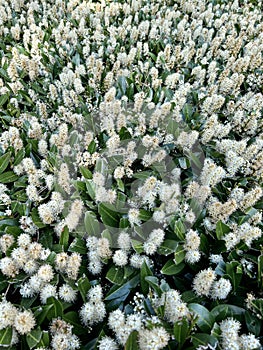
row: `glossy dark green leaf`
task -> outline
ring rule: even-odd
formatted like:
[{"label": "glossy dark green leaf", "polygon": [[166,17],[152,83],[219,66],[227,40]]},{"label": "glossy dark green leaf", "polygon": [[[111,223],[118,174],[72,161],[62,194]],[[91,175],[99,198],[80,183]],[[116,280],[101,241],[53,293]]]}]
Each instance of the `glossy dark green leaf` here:
[{"label": "glossy dark green leaf", "polygon": [[124,269],[120,267],[112,266],[107,273],[106,276],[107,279],[114,284],[121,285],[124,283]]},{"label": "glossy dark green leaf", "polygon": [[85,254],[87,253],[87,249],[85,240],[81,238],[75,238],[71,244],[70,245],[68,249],[69,252],[76,252],[81,254]]},{"label": "glossy dark green leaf", "polygon": [[251,301],[251,306],[255,312],[259,315],[260,315],[261,318],[263,318],[263,299],[261,298],[259,299],[255,299]]},{"label": "glossy dark green leaf", "polygon": [[159,286],[159,282],[157,277],[153,276],[148,276],[146,277],[145,278],[145,282],[146,280],[149,285],[149,286],[153,288],[159,297],[161,296],[162,292],[161,288]]},{"label": "glossy dark green leaf", "polygon": [[95,185],[92,180],[86,180],[86,188],[88,192],[88,193],[92,200],[95,200]]},{"label": "glossy dark green leaf", "polygon": [[139,350],[138,341],[138,333],[137,331],[133,331],[129,336],[124,347],[124,350]]},{"label": "glossy dark green leaf", "polygon": [[87,179],[92,179],[92,172],[87,168],[83,166],[80,166],[79,168],[82,175]]},{"label": "glossy dark green leaf", "polygon": [[261,289],[263,286],[263,255],[260,255],[258,258],[258,268],[257,275],[258,283]]},{"label": "glossy dark green leaf", "polygon": [[179,240],[183,241],[185,237],[185,227],[182,220],[179,220],[175,222],[174,228],[174,232],[178,238]]},{"label": "glossy dark green leaf", "polygon": [[138,172],[133,174],[133,178],[145,180],[149,178],[151,176],[151,172],[149,171],[140,171],[142,172]]},{"label": "glossy dark green leaf", "polygon": [[241,320],[245,312],[245,309],[242,308],[234,305],[226,304],[220,304],[212,309],[210,313],[215,319],[217,323],[228,317],[234,317],[239,319],[240,320]]},{"label": "glossy dark green leaf", "polygon": [[63,315],[63,320],[72,325],[73,325],[74,329],[74,334],[78,335],[82,335],[87,333],[87,331],[85,327],[82,327],[80,319],[78,313],[75,311],[69,311],[69,312]]},{"label": "glossy dark green leaf", "polygon": [[230,232],[230,230],[229,226],[228,226],[221,221],[218,221],[216,225],[216,235],[218,240],[221,240],[225,235],[226,234]]},{"label": "glossy dark green leaf", "polygon": [[147,221],[151,219],[152,215],[152,213],[151,212],[144,209],[140,209],[139,212],[139,219],[143,221]]},{"label": "glossy dark green leaf", "polygon": [[0,157],[0,174],[2,174],[4,172],[8,165],[11,157],[11,152],[8,152],[4,154]]},{"label": "glossy dark green leaf", "polygon": [[245,320],[248,331],[258,337],[261,333],[261,329],[263,325],[262,320],[261,320],[249,311],[245,311],[244,316],[245,316]]},{"label": "glossy dark green leaf", "polygon": [[139,282],[140,278],[138,274],[131,279],[122,285],[120,286],[115,286],[110,289],[105,298],[106,301],[117,299],[117,302],[121,302],[125,300],[129,294],[131,290],[137,286]]},{"label": "glossy dark green leaf", "polygon": [[218,342],[217,338],[208,334],[202,333],[196,333],[190,338],[192,338],[192,342],[193,344],[196,348],[203,345],[203,346],[207,346],[209,344],[213,347],[215,347]]},{"label": "glossy dark green leaf", "polygon": [[215,322],[213,327],[211,331],[211,335],[218,339],[220,339],[221,333],[220,325],[219,324]]},{"label": "glossy dark green leaf", "polygon": [[175,252],[178,246],[178,241],[167,239],[165,240],[164,240],[160,247],[158,249],[158,253],[166,256]]},{"label": "glossy dark green leaf", "polygon": [[82,276],[77,282],[78,289],[81,295],[84,302],[88,301],[87,300],[87,293],[91,286],[91,285],[88,278],[86,276]]},{"label": "glossy dark green leaf", "polygon": [[174,254],[174,259],[173,259],[176,265],[178,265],[184,260],[185,256],[185,251],[183,246],[179,244],[176,249],[175,253]]},{"label": "glossy dark green leaf", "polygon": [[65,251],[66,249],[67,251],[68,246],[69,236],[69,230],[67,226],[65,226],[60,236],[59,244],[63,246]]},{"label": "glossy dark green leaf", "polygon": [[111,227],[119,227],[119,220],[120,220],[118,212],[116,212],[114,207],[112,205],[108,204],[104,204],[100,203],[98,207],[98,210],[101,217],[103,223],[108,226]]},{"label": "glossy dark green leaf", "polygon": [[181,295],[182,300],[187,303],[201,303],[201,297],[197,296],[196,293],[195,294],[192,290],[188,290],[184,292]]},{"label": "glossy dark green leaf", "polygon": [[168,260],[161,270],[161,274],[162,273],[165,275],[175,275],[179,273],[184,269],[185,265],[184,263],[176,264],[175,264],[173,259],[169,259],[171,260]]},{"label": "glossy dark green leaf", "polygon": [[184,344],[189,334],[190,328],[189,330],[189,325],[188,320],[184,317],[183,319],[178,322],[174,323],[173,334],[175,338],[178,343],[178,349],[182,349],[182,347]]},{"label": "glossy dark green leaf", "polygon": [[4,105],[9,98],[9,94],[4,94],[0,96],[0,107]]},{"label": "glossy dark green leaf", "polygon": [[38,212],[36,208],[33,208],[31,214],[32,219],[34,223],[38,228],[42,228],[46,227],[46,224],[43,223],[40,218]]},{"label": "glossy dark green leaf", "polygon": [[34,315],[37,321],[37,324],[40,326],[45,320],[46,319],[49,312],[53,307],[53,305],[51,304],[47,305],[46,305],[39,307],[34,311]]},{"label": "glossy dark green leaf", "polygon": [[88,210],[85,214],[84,222],[85,226],[85,229],[88,234],[88,235],[97,237],[100,235],[101,231],[100,224],[96,217],[96,216],[93,212],[89,211]]},{"label": "glossy dark green leaf", "polygon": [[144,251],[143,244],[142,242],[138,240],[132,239],[131,241],[133,249],[139,254],[143,253]]},{"label": "glossy dark green leaf", "polygon": [[26,336],[26,340],[28,345],[30,349],[33,349],[40,341],[42,337],[42,332],[40,328],[39,329],[33,330],[29,333]]},{"label": "glossy dark green leaf", "polygon": [[47,315],[47,318],[50,320],[52,320],[52,318],[62,317],[63,313],[63,306],[61,302],[57,299],[53,297],[49,297],[47,300],[47,305],[51,305],[50,304],[53,306],[49,311]]},{"label": "glossy dark green leaf", "polygon": [[8,346],[11,344],[12,336],[12,332],[13,332],[11,327],[6,327],[8,328],[1,329],[0,332],[0,345],[3,346],[7,347]]},{"label": "glossy dark green leaf", "polygon": [[93,154],[96,150],[96,146],[97,148],[96,143],[94,140],[92,140],[88,147],[88,152],[89,150],[90,154]]},{"label": "glossy dark green leaf", "polygon": [[43,332],[42,330],[42,338],[40,339],[40,343],[39,341],[38,347],[48,348],[50,341],[49,336],[49,332],[44,330]]},{"label": "glossy dark green leaf", "polygon": [[237,261],[233,261],[229,263],[226,263],[226,273],[230,278],[233,289],[235,292],[240,284],[242,277],[242,268],[241,264]]},{"label": "glossy dark green leaf", "polygon": [[115,180],[117,181],[117,185],[119,190],[123,192],[125,191],[125,187],[123,181],[120,179]]},{"label": "glossy dark green leaf", "polygon": [[12,171],[8,171],[3,173],[0,175],[0,183],[7,184],[5,183],[10,183],[15,181],[19,178],[18,175],[17,175]]},{"label": "glossy dark green leaf", "polygon": [[215,318],[208,310],[208,309],[201,305],[196,303],[192,303],[188,305],[189,309],[197,314],[198,318],[196,323],[200,329],[201,330],[204,332],[209,332],[212,328],[214,324],[215,320]]},{"label": "glossy dark green leaf", "polygon": [[146,296],[149,290],[149,285],[147,281],[145,281],[145,278],[148,276],[152,276],[153,274],[151,270],[146,261],[144,261],[141,267],[140,272],[140,281],[142,292]]}]

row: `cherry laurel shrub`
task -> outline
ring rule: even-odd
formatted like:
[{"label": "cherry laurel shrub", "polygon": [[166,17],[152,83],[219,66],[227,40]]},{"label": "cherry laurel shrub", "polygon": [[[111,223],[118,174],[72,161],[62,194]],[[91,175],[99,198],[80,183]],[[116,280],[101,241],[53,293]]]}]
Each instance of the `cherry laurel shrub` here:
[{"label": "cherry laurel shrub", "polygon": [[246,350],[261,349],[263,344],[263,239],[262,235],[263,133],[263,97],[262,78],[263,26],[262,1],[242,0],[99,0],[6,0],[0,2],[0,296],[0,349],[91,350],[129,350],[190,349]]}]

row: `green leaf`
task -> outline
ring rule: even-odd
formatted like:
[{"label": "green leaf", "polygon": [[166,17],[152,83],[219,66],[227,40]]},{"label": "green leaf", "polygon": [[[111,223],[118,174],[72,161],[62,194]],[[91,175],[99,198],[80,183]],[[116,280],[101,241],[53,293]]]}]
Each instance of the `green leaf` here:
[{"label": "green leaf", "polygon": [[168,260],[161,270],[161,274],[162,273],[166,275],[175,275],[181,272],[185,266],[185,264],[184,263],[176,264],[174,263],[173,259],[169,259],[171,260]]},{"label": "green leaf", "polygon": [[139,350],[138,341],[138,333],[137,331],[133,331],[129,336],[125,345],[124,350]]},{"label": "green leaf", "polygon": [[38,345],[38,347],[48,348],[46,347],[48,347],[50,342],[49,338],[49,334],[48,331],[43,331],[42,333],[42,337]]},{"label": "green leaf", "polygon": [[176,220],[174,227],[174,232],[179,239],[179,240],[183,241],[185,238],[185,234],[186,230],[184,225],[181,219],[177,221]]},{"label": "green leaf", "polygon": [[85,214],[84,222],[85,226],[85,229],[89,236],[99,236],[101,232],[100,224],[96,217],[96,216],[93,212],[89,211],[88,210]]},{"label": "green leaf", "polygon": [[246,215],[239,216],[238,220],[238,224],[239,226],[243,224],[243,223],[247,221],[254,215],[258,212],[258,210],[254,208],[251,208],[246,211]]},{"label": "green leaf", "polygon": [[255,312],[261,316],[262,319],[263,315],[263,299],[261,298],[259,299],[255,299],[251,301],[251,306]]},{"label": "green leaf", "polygon": [[123,181],[120,179],[115,180],[117,181],[117,185],[119,190],[123,192],[125,191],[125,187]]},{"label": "green leaf", "polygon": [[93,176],[91,171],[87,168],[83,166],[80,166],[79,168],[82,175],[87,179],[92,179],[92,175]]},{"label": "green leaf", "polygon": [[185,251],[182,245],[178,245],[174,254],[174,261],[177,266],[179,264],[184,260],[185,256]]},{"label": "green leaf", "polygon": [[137,286],[139,282],[139,275],[137,275],[125,283],[121,286],[113,286],[107,294],[105,298],[106,301],[110,301],[115,299],[119,301],[120,303],[124,301],[128,296],[131,290]]},{"label": "green leaf", "polygon": [[216,235],[218,240],[221,240],[224,236],[226,234],[230,232],[231,231],[229,227],[230,226],[228,226],[221,221],[218,221],[216,225]]},{"label": "green leaf", "polygon": [[97,159],[95,167],[95,172],[98,172],[105,176],[107,176],[108,172],[108,164],[107,160],[103,158],[98,158],[100,159]]},{"label": "green leaf", "polygon": [[71,244],[70,245],[68,249],[69,252],[76,252],[82,254],[86,254],[87,252],[86,244],[84,240],[81,238],[75,238]]},{"label": "green leaf", "polygon": [[10,345],[11,344],[12,336],[12,332],[13,332],[11,327],[7,327],[9,328],[5,328],[1,330],[0,331],[0,345],[5,346],[5,347]]},{"label": "green leaf", "polygon": [[120,221],[119,228],[123,228],[122,229],[129,227],[129,222],[128,218],[121,218]]},{"label": "green leaf", "polygon": [[51,305],[50,304],[53,306],[49,311],[47,315],[47,317],[50,321],[53,318],[62,317],[63,313],[63,306],[61,302],[55,298],[53,297],[49,297],[47,300],[47,305]]},{"label": "green leaf", "polygon": [[113,227],[119,227],[119,215],[115,210],[114,206],[113,206],[109,204],[104,204],[100,203],[98,207],[98,210],[101,217],[103,223],[108,226]]},{"label": "green leaf", "polygon": [[140,209],[139,211],[139,215],[138,218],[143,221],[147,221],[151,219],[152,215],[152,213],[151,212],[144,209]]},{"label": "green leaf", "polygon": [[5,103],[9,98],[9,94],[4,94],[0,96],[0,107],[4,105]]},{"label": "green leaf", "polygon": [[209,344],[213,347],[215,347],[217,345],[218,341],[215,337],[208,334],[202,333],[196,333],[190,338],[192,338],[193,346],[194,344],[195,348],[199,347],[201,345],[206,346]]},{"label": "green leaf", "polygon": [[[89,196],[90,194],[87,183],[84,183],[86,182],[75,180],[77,181],[73,181],[73,184],[77,191],[82,192],[86,192],[87,189]],[[93,193],[94,195],[95,197],[95,192]]]},{"label": "green leaf", "polygon": [[5,154],[0,157],[0,174],[4,172],[4,171],[7,167],[9,163],[11,155],[11,152],[9,152]]},{"label": "green leaf", "polygon": [[33,304],[37,298],[36,294],[35,296],[34,296],[30,298],[21,298],[20,306],[24,308],[29,309]]},{"label": "green leaf", "polygon": [[192,105],[188,104],[185,104],[182,111],[183,113],[183,115],[186,121],[189,121],[190,120],[192,115],[193,115],[193,109]]},{"label": "green leaf", "polygon": [[147,281],[147,282],[156,292],[159,297],[161,297],[162,293],[162,291],[159,286],[159,282],[157,277],[153,276],[147,276],[146,278],[145,276],[145,281]]},{"label": "green leaf", "polygon": [[241,281],[242,277],[242,267],[240,263],[236,261],[233,261],[229,263],[226,263],[226,274],[230,277],[231,283],[233,287],[233,291],[236,291]]},{"label": "green leaf", "polygon": [[53,307],[53,305],[51,304],[47,305],[46,305],[39,307],[35,310],[34,315],[36,317],[37,323],[40,326],[45,320],[46,319],[49,312]]},{"label": "green leaf", "polygon": [[123,284],[124,280],[124,269],[120,267],[112,266],[107,273],[106,276],[107,279],[114,284],[121,285]]},{"label": "green leaf", "polygon": [[208,311],[208,309],[201,305],[196,303],[192,303],[188,305],[189,309],[193,311],[197,314],[198,317],[197,322],[196,322],[201,331],[206,332],[210,331],[211,330],[213,326],[215,321],[215,317]]},{"label": "green leaf", "polygon": [[1,174],[0,177],[0,183],[3,183],[4,184],[16,181],[19,177],[12,171],[8,171],[6,172]]},{"label": "green leaf", "polygon": [[133,178],[145,180],[149,178],[151,176],[151,172],[149,171],[140,171],[142,172],[138,172],[133,174]]},{"label": "green leaf", "polygon": [[210,313],[215,319],[217,323],[228,317],[234,317],[239,319],[240,320],[241,320],[245,312],[245,309],[242,308],[234,305],[226,304],[220,304],[212,309]]},{"label": "green leaf", "polygon": [[82,276],[77,282],[78,289],[81,295],[84,302],[88,301],[87,300],[87,294],[89,290],[91,287],[91,285],[88,278],[86,276]]},{"label": "green leaf", "polygon": [[95,200],[95,185],[92,180],[86,180],[86,188],[88,192],[88,193],[92,200]]},{"label": "green leaf", "polygon": [[138,240],[132,239],[131,241],[133,249],[139,254],[143,253],[144,251],[143,244],[142,242]]},{"label": "green leaf", "polygon": [[121,94],[120,96],[121,96],[125,95],[126,91],[127,85],[126,77],[124,76],[119,76],[118,81],[118,86],[120,90]]},{"label": "green leaf", "polygon": [[189,162],[190,160],[190,165],[192,168],[196,167],[197,169],[201,169],[202,165],[202,161],[201,163],[200,158],[201,154],[196,152],[192,152],[188,151],[187,154],[187,158]]},{"label": "green leaf", "polygon": [[189,334],[189,324],[186,318],[184,317],[183,319],[178,322],[177,321],[174,325],[173,332],[175,338],[178,343],[178,349],[181,349],[185,342]]},{"label": "green leaf", "polygon": [[258,270],[257,274],[259,287],[262,288],[263,286],[263,255],[260,255],[258,258]]},{"label": "green leaf", "polygon": [[145,278],[148,276],[152,276],[153,274],[151,270],[146,261],[144,261],[141,267],[140,272],[140,283],[143,295],[144,294],[146,296],[149,290],[149,285],[147,281],[145,281]]},{"label": "green leaf", "polygon": [[7,73],[4,68],[0,68],[0,76],[1,76],[6,80],[9,82],[11,81],[8,74]]},{"label": "green leaf", "polygon": [[[5,225],[6,226],[12,226],[17,227],[18,225],[18,221],[15,219],[2,219],[4,220],[0,220],[0,228],[3,229]],[[10,229],[10,230],[14,228],[13,227],[11,228]]]},{"label": "green leaf", "polygon": [[67,251],[68,246],[69,236],[69,230],[67,226],[66,225],[63,230],[60,237],[59,244],[63,246],[65,251],[66,249]]},{"label": "green leaf", "polygon": [[211,331],[211,335],[218,339],[220,338],[221,334],[221,330],[219,324],[215,322],[213,327]]},{"label": "green leaf", "polygon": [[202,299],[198,296],[191,290],[190,290],[183,292],[181,295],[183,301],[187,303],[201,303],[201,301]]},{"label": "green leaf", "polygon": [[177,241],[173,240],[165,239],[167,240],[164,240],[160,247],[158,249],[158,253],[162,255],[168,256],[168,255],[173,253],[175,252],[177,248],[179,243]]},{"label": "green leaf", "polygon": [[256,336],[260,336],[261,332],[262,322],[262,320],[261,320],[250,312],[251,311],[245,311],[245,320],[247,327],[248,331]]},{"label": "green leaf", "polygon": [[28,345],[30,349],[33,349],[40,341],[42,337],[42,333],[41,329],[32,330],[32,331],[26,335],[26,340]]},{"label": "green leaf", "polygon": [[96,146],[97,148],[96,142],[93,140],[92,140],[88,147],[88,152],[89,150],[90,154],[93,154],[96,150]]},{"label": "green leaf", "polygon": [[77,312],[73,311],[70,311],[63,316],[63,320],[64,320],[72,325],[73,325],[74,329],[74,334],[79,335],[83,335],[87,333],[87,329],[81,326],[81,323]]},{"label": "green leaf", "polygon": [[2,280],[2,279],[1,277],[0,288],[0,292],[5,291],[9,284],[7,281]]},{"label": "green leaf", "polygon": [[31,212],[31,217],[33,222],[38,228],[42,228],[46,227],[46,224],[43,223],[40,218],[38,213],[37,208],[33,208]]}]

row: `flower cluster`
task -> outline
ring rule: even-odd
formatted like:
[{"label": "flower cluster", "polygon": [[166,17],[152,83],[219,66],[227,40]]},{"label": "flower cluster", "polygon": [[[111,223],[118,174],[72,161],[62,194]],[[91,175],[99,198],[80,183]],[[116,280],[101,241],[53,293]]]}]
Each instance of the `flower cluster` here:
[{"label": "flower cluster", "polygon": [[263,100],[262,77],[263,28],[262,1],[246,0],[126,0],[52,0],[1,0],[0,5],[0,299],[0,348],[60,350],[88,349],[113,350],[122,348],[152,350],[179,348],[249,350],[261,348],[263,325],[262,275],[263,153]]}]

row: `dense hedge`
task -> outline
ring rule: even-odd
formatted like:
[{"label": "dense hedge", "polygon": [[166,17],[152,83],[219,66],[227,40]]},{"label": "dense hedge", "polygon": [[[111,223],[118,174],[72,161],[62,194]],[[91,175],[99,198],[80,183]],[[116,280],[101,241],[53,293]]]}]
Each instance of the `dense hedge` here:
[{"label": "dense hedge", "polygon": [[262,220],[263,146],[262,119],[263,101],[262,80],[263,22],[261,1],[179,0],[80,1],[70,0],[2,0],[0,4],[0,129],[0,347],[10,349],[82,349],[115,350],[202,349],[243,350],[262,348],[263,286]]}]

